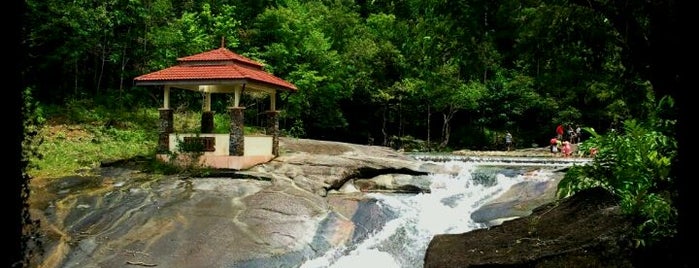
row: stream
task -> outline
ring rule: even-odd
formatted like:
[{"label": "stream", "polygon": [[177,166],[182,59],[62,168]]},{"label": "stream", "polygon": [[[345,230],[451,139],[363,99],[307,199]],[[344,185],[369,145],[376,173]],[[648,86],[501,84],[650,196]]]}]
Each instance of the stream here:
[{"label": "stream", "polygon": [[473,221],[469,216],[481,206],[498,197],[512,186],[525,180],[549,180],[555,170],[576,164],[585,163],[585,159],[498,158],[415,156],[420,160],[444,165],[447,169],[460,171],[456,175],[440,174],[431,175],[431,193],[415,194],[390,194],[372,193],[371,196],[377,199],[383,208],[398,216],[360,242],[347,247],[331,250],[321,257],[306,261],[300,266],[305,268],[326,267],[400,267],[404,268],[423,267],[423,258],[429,243],[435,234],[454,234],[467,232],[488,226]]}]

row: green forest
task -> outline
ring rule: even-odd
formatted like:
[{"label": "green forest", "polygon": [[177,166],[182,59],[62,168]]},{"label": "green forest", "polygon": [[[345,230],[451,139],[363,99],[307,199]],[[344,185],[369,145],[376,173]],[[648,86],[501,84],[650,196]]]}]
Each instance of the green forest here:
[{"label": "green forest", "polygon": [[[516,147],[545,146],[558,124],[578,125],[605,132],[632,118],[648,118],[663,97],[673,94],[673,68],[661,54],[674,44],[667,36],[672,32],[654,30],[672,22],[672,2],[648,4],[644,1],[411,1],[268,1],[186,1],[171,0],[131,1],[119,0],[39,1],[29,0],[23,32],[27,51],[24,75],[34,98],[42,104],[60,104],[87,99],[96,104],[124,108],[156,108],[162,106],[162,89],[133,87],[134,77],[174,65],[179,58],[224,46],[230,50],[265,64],[267,71],[296,85],[300,91],[279,96],[278,105],[283,111],[280,128],[286,130],[296,129],[295,135],[308,138],[388,145],[397,140],[421,140],[432,149],[462,148],[481,149],[502,148],[505,130],[514,134]],[[200,111],[202,97],[197,94],[180,93],[173,96],[173,106],[195,111]],[[245,103],[252,117],[267,104],[250,98]],[[225,115],[226,99],[215,100],[214,111]]]},{"label": "green forest", "polygon": [[[223,47],[264,64],[265,70],[295,85],[299,91],[276,94],[276,107],[281,110],[279,126],[285,136],[387,146],[399,149],[442,152],[459,149],[484,150],[505,150],[505,132],[513,133],[515,148],[546,147],[559,124],[582,127],[584,145],[601,149],[593,167],[571,170],[559,187],[561,197],[585,188],[602,186],[621,197],[624,209],[639,223],[638,245],[673,237],[687,226],[681,220],[687,181],[680,178],[678,141],[682,139],[679,122],[687,119],[682,76],[684,25],[680,20],[680,1],[602,0],[395,0],[391,1],[341,0],[233,0],[205,1],[183,0],[26,0],[19,15],[19,63],[16,67],[21,86],[24,136],[41,136],[40,127],[49,118],[78,118],[89,124],[91,118],[100,117],[99,135],[128,138],[112,146],[124,149],[135,142],[155,146],[156,125],[138,125],[138,116],[155,118],[164,96],[162,88],[134,86],[133,78],[174,65],[179,58]],[[192,91],[174,91],[169,100],[178,114],[201,112],[202,96]],[[246,126],[255,126],[270,102],[253,96],[243,96]],[[213,98],[212,109],[218,116],[225,116],[229,99]],[[124,134],[116,127],[131,123],[145,130]],[[39,143],[24,144],[23,157],[31,158]],[[107,143],[93,136],[92,143]]]}]

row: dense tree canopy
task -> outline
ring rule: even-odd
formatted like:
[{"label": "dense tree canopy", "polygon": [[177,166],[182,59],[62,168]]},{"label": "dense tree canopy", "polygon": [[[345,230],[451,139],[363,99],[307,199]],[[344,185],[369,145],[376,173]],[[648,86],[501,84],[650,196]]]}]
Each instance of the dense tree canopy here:
[{"label": "dense tree canopy", "polygon": [[[29,53],[25,77],[39,100],[46,103],[59,103],[72,98],[89,98],[113,105],[126,103],[157,107],[157,89],[133,87],[132,79],[136,76],[172,65],[176,58],[216,48],[225,40],[225,46],[234,51],[265,63],[267,70],[295,84],[300,92],[280,96],[283,113],[282,128],[290,128],[292,124],[304,126],[306,137],[390,145],[392,138],[407,137],[429,141],[435,148],[494,148],[502,145],[501,137],[506,130],[513,132],[518,148],[545,143],[559,123],[593,127],[603,132],[627,119],[645,117],[662,96],[676,96],[676,67],[671,64],[673,46],[678,44],[671,26],[676,24],[674,1],[578,1],[572,0],[502,1],[360,1],[338,0],[220,1],[211,2],[160,0],[104,1],[30,1],[27,5],[23,39]],[[197,96],[183,96],[181,102],[197,107]]]}]

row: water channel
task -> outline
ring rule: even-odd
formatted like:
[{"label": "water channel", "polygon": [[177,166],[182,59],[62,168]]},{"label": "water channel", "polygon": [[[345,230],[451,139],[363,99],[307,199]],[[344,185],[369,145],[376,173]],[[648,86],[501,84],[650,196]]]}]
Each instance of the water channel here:
[{"label": "water channel", "polygon": [[474,222],[470,217],[479,207],[496,198],[514,185],[525,180],[550,180],[554,171],[570,166],[588,163],[588,159],[568,158],[526,158],[430,156],[415,155],[418,160],[444,165],[448,170],[457,170],[456,175],[444,174],[431,175],[431,193],[417,194],[384,194],[374,193],[370,195],[378,200],[383,207],[399,217],[387,222],[384,226],[359,243],[343,248],[332,250],[318,258],[307,261],[300,266],[305,268],[328,267],[338,268],[351,267],[414,268],[423,267],[423,259],[428,245],[433,236],[439,234],[456,234],[487,227],[482,223]]}]

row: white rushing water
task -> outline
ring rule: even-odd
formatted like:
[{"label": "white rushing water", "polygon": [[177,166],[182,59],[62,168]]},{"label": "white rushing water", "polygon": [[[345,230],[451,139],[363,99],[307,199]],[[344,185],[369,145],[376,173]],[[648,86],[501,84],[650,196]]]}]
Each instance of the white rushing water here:
[{"label": "white rushing water", "polygon": [[329,267],[336,268],[363,268],[376,267],[389,268],[393,267],[402,268],[423,267],[424,254],[430,241],[434,235],[463,233],[486,226],[472,221],[469,215],[490,200],[496,198],[511,186],[524,180],[545,180],[549,178],[550,173],[544,170],[522,174],[513,174],[509,177],[498,173],[494,182],[484,183],[473,177],[473,173],[480,163],[457,161],[439,162],[450,170],[458,171],[458,175],[438,174],[431,175],[431,193],[410,195],[400,194],[371,194],[371,196],[379,200],[382,205],[398,214],[397,218],[390,221],[380,230],[372,234],[366,239],[348,248],[340,248],[333,250],[318,258],[305,262],[301,267],[308,268]]}]

